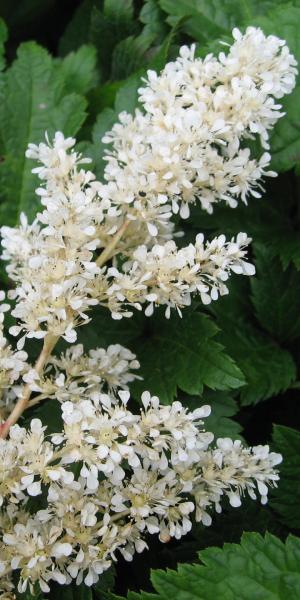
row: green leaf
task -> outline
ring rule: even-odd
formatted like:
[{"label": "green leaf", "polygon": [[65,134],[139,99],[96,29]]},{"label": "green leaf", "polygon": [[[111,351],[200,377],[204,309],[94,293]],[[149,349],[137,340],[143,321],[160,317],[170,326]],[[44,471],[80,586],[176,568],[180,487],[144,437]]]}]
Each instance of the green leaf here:
[{"label": "green leaf", "polygon": [[[101,138],[118,120],[118,114],[124,110],[133,114],[136,107],[140,106],[138,100],[138,89],[142,84],[141,78],[146,75],[146,68],[144,67],[135,72],[124,81],[110,82],[93,89],[89,97],[92,105],[94,104],[100,107],[105,106],[98,116],[92,131],[92,142],[80,142],[80,151],[93,159],[92,169],[98,178],[102,178],[106,162],[103,158],[103,152],[107,146],[101,142]],[[172,30],[163,43],[157,48],[155,53],[149,59],[147,66],[152,69],[159,71],[165,64],[168,58],[170,47],[176,30]],[[141,67],[141,60],[137,61],[138,54],[134,53],[135,46],[133,45],[130,52],[138,66]],[[126,69],[132,71],[132,64],[129,68],[124,56],[127,56],[121,52],[121,63],[123,64],[125,59]],[[141,48],[146,40],[143,39]],[[125,46],[129,40],[125,40]],[[116,50],[120,49],[117,45]]]},{"label": "green leaf", "polygon": [[[198,523],[193,524],[193,528],[191,534],[194,539],[195,552],[210,546],[222,546],[225,542],[239,543],[244,532],[250,532],[255,531],[260,534],[265,535],[267,531],[284,539],[288,533],[285,527],[274,518],[274,513],[269,504],[262,505],[248,497],[243,497],[242,506],[237,510],[225,502],[221,513],[213,515],[213,522],[211,527],[206,527]],[[185,559],[184,554],[181,562]],[[180,544],[184,544],[184,539]]]},{"label": "green leaf", "polygon": [[280,515],[281,519],[287,526],[300,529],[300,514],[299,510],[300,500],[300,463],[299,459],[300,453],[300,431],[283,426],[275,425],[273,433],[273,440],[275,450],[283,455],[283,462],[280,466],[280,480],[277,488],[275,488],[272,494],[273,499],[271,505],[277,512]]},{"label": "green leaf", "polygon": [[146,34],[140,35],[136,37],[130,36],[125,39],[120,41],[115,47],[112,55],[111,76],[112,80],[117,80],[124,79],[142,67],[146,67],[147,61],[146,53],[150,46],[155,36],[153,33],[149,32],[146,36]]},{"label": "green leaf", "polygon": [[40,419],[43,423],[47,425],[47,434],[53,434],[61,431],[63,427],[62,415],[61,410],[61,404],[57,400],[53,399],[48,399],[50,400],[45,400],[36,406],[29,410],[25,412],[25,417],[22,426],[29,427],[31,419],[36,418]]},{"label": "green leaf", "polygon": [[143,381],[135,382],[132,387],[134,393],[137,397],[143,390],[147,389],[152,393],[158,395],[163,403],[171,403],[176,395],[177,387],[189,394],[201,394],[205,385],[212,389],[223,390],[240,387],[245,381],[242,373],[231,358],[223,350],[223,346],[214,339],[219,330],[209,317],[203,314],[192,312],[184,315],[182,320],[173,314],[170,321],[157,315],[153,321],[151,334],[139,341],[132,343],[131,347],[136,353],[141,365],[140,375],[144,377]]},{"label": "green leaf", "polygon": [[105,308],[100,307],[94,311],[92,321],[90,324],[83,326],[78,329],[78,339],[79,343],[83,343],[85,350],[98,347],[102,347],[106,348],[109,344],[119,343],[132,349],[132,342],[142,335],[144,320],[141,313],[136,313],[129,319],[125,318],[120,321],[113,320],[109,311]]},{"label": "green leaf", "polygon": [[[299,78],[297,85],[292,94],[280,101],[286,116],[279,121],[272,136],[271,141],[272,167],[277,171],[284,171],[291,168],[300,161],[300,118],[299,113],[300,89]],[[265,17],[254,19],[253,24],[260,25],[266,34],[270,34],[277,35],[281,38],[286,40],[290,50],[295,56],[298,62],[300,61],[300,45],[299,32],[300,8],[287,5],[275,8]]]},{"label": "green leaf", "polygon": [[0,19],[0,71],[4,69],[5,63],[4,53],[5,49],[5,43],[7,39],[7,28],[5,23],[3,19],[1,17]]},{"label": "green leaf", "polygon": [[[27,591],[23,593],[20,593],[16,590],[14,590],[15,596],[16,600],[45,600],[43,594],[40,590],[36,589],[35,589],[33,594],[31,593],[29,589],[27,589]],[[35,586],[36,588],[39,586]]]},{"label": "green leaf", "polygon": [[214,547],[203,550],[199,556],[202,564],[183,564],[178,566],[178,571],[152,571],[151,578],[156,594],[140,593],[128,593],[128,600],[165,600],[172,597],[178,600],[287,600],[298,600],[300,593],[300,539],[290,535],[285,543],[275,536],[268,534],[264,537],[256,533],[245,533],[240,544],[225,544],[223,548]]},{"label": "green leaf", "polygon": [[99,62],[103,74],[106,79],[109,76],[111,68],[111,62],[114,48],[118,43],[137,31],[137,24],[133,18],[133,4],[131,0],[105,0],[103,10],[99,10],[96,6],[92,9],[91,13],[90,32],[89,39],[94,44],[97,49]]},{"label": "green leaf", "polygon": [[241,435],[242,427],[239,423],[231,418],[238,412],[238,408],[237,401],[225,393],[212,391],[213,390],[206,390],[205,394],[202,400],[203,401],[211,406],[211,413],[209,417],[205,419],[205,429],[214,433],[215,438],[222,437],[229,437],[235,439],[243,439]]},{"label": "green leaf", "polygon": [[76,94],[65,94],[63,77],[54,60],[48,55],[47,51],[31,41],[20,46],[17,57],[10,69],[5,73],[3,95],[4,99],[0,109],[0,131],[4,146],[4,152],[3,161],[0,165],[0,186],[3,202],[0,208],[0,221],[14,225],[18,220],[20,212],[24,211],[30,219],[35,215],[39,202],[33,191],[38,185],[38,178],[31,173],[33,162],[25,159],[25,151],[29,142],[38,143],[43,140],[46,130],[51,138],[56,130],[62,130],[65,135],[75,135],[86,116],[85,110],[86,102],[83,97]]},{"label": "green leaf", "polygon": [[274,235],[273,239],[267,241],[268,245],[272,250],[274,254],[279,256],[284,270],[292,262],[298,271],[300,270],[300,237],[298,231],[286,230],[285,232],[279,233]]},{"label": "green leaf", "polygon": [[218,325],[223,329],[218,338],[225,347],[226,351],[230,354],[244,374],[247,384],[241,389],[240,396],[242,405],[255,404],[289,388],[296,377],[296,368],[291,354],[275,343],[271,338],[264,334],[249,322],[239,318],[238,314],[230,316],[225,313],[221,314],[221,306],[215,312],[219,313]]},{"label": "green leaf", "polygon": [[113,589],[115,583],[116,575],[116,571],[114,565],[113,565],[101,575],[97,583],[93,586],[93,590],[95,595],[98,600],[101,600],[105,598],[104,593],[109,591]]},{"label": "green leaf", "polygon": [[115,110],[118,116],[121,111],[126,111],[133,114],[138,104],[138,88],[142,86],[141,77],[146,73],[142,70],[130,76],[119,88],[116,94],[115,103]]},{"label": "green leaf", "polygon": [[159,5],[170,17],[166,20],[170,25],[174,26],[179,20],[185,18],[181,25],[182,29],[195,40],[201,43],[206,42],[212,38],[215,38],[221,36],[226,33],[226,29],[205,16],[202,9],[203,8],[201,0],[200,3],[196,0],[179,0],[175,2],[172,0],[159,0]]},{"label": "green leaf", "polygon": [[[74,585],[72,590],[73,594],[72,596],[72,600],[93,600],[93,596],[92,589],[83,584],[79,586]],[[62,600],[65,600],[65,596],[63,594]]]},{"label": "green leaf", "polygon": [[96,86],[88,93],[89,109],[89,118],[93,120],[93,123],[104,108],[110,108],[114,107],[115,100],[116,94],[123,82],[108,82]]},{"label": "green leaf", "polygon": [[108,18],[113,22],[117,24],[121,27],[126,23],[130,24],[132,22],[134,14],[133,11],[133,0],[122,0],[122,3],[118,0],[104,0],[104,7],[103,11],[104,15]]},{"label": "green leaf", "polygon": [[251,322],[251,317],[253,313],[253,309],[250,298],[250,278],[244,277],[237,277],[231,279],[228,285],[229,289],[229,294],[221,297],[219,299],[216,303],[211,304],[210,309],[213,314],[217,315],[218,322],[222,327],[222,331],[227,320],[230,322],[234,322],[237,317],[240,319]]},{"label": "green leaf", "polygon": [[83,583],[78,586],[73,581],[71,585],[59,585],[55,584],[51,587],[51,591],[50,593],[52,598],[56,600],[93,600],[93,596],[92,589],[88,587]]},{"label": "green leaf", "polygon": [[[270,251],[273,256],[279,256],[284,269],[292,262],[300,270],[300,238],[295,217],[295,208],[291,202],[296,191],[291,185],[290,181],[280,177],[275,184],[269,185],[268,194],[262,199],[251,199],[248,205],[240,204],[236,209],[231,209],[224,205],[220,204],[215,207],[212,216],[205,212],[198,205],[192,208],[191,217],[188,226],[196,232],[205,231],[218,236],[221,230],[227,237],[235,235],[240,231],[244,231],[256,241],[263,243]],[[280,202],[276,197],[276,192],[280,195]]]},{"label": "green leaf", "polygon": [[292,265],[283,271],[280,261],[272,256],[268,250],[261,244],[255,244],[255,262],[257,269],[257,276],[251,279],[252,299],[255,309],[256,315],[261,325],[265,329],[278,340],[284,342],[295,339],[300,336],[300,317],[299,308],[300,286],[300,274]]},{"label": "green leaf", "polygon": [[238,412],[239,408],[235,399],[229,396],[227,392],[217,391],[206,389],[204,393],[201,397],[186,396],[180,395],[179,400],[192,411],[199,406],[206,404],[211,406],[211,415],[205,419],[205,430],[213,432],[215,438],[222,437],[230,437],[234,439],[243,439],[240,433],[242,430],[242,426],[236,421],[230,418],[234,416]]},{"label": "green leaf", "polygon": [[139,17],[140,21],[145,25],[143,32],[144,35],[149,33],[154,34],[158,39],[162,41],[167,34],[167,27],[163,21],[164,15],[160,8],[157,0],[145,0],[141,10]]},{"label": "green leaf", "polygon": [[59,53],[63,56],[79,48],[82,44],[86,44],[89,40],[91,16],[95,0],[85,0],[80,3],[76,10],[74,11],[72,19],[69,22],[60,40],[59,47]]},{"label": "green leaf", "polygon": [[60,66],[64,83],[64,88],[67,93],[75,92],[76,93],[85,95],[95,83],[96,79],[96,50],[93,46],[83,45],[76,51],[74,51],[67,55],[64,60],[61,61]]},{"label": "green leaf", "polygon": [[[5,43],[7,39],[7,28],[5,23],[1,17],[0,20],[0,118],[1,116],[1,105],[3,105],[4,99],[4,76],[2,72],[5,66],[5,59],[4,55],[5,47]],[[3,134],[0,126],[0,152],[2,157],[4,153],[5,144],[4,143]]]},{"label": "green leaf", "polygon": [[272,0],[245,0],[238,2],[235,0],[202,0],[178,0],[175,2],[172,0],[159,0],[161,8],[169,15],[168,22],[173,25],[175,20],[179,18],[185,17],[186,19],[182,26],[183,30],[193,38],[201,43],[206,42],[211,42],[216,38],[230,32],[235,27],[251,21],[258,14],[265,14],[273,5]]},{"label": "green leaf", "polygon": [[[139,53],[136,49],[135,45],[130,49],[130,53],[133,57],[134,62],[139,69],[129,77],[125,82],[120,85],[116,94],[115,105],[115,111],[118,114],[124,110],[133,114],[136,108],[141,106],[138,101],[138,89],[143,86],[142,77],[146,77],[147,73],[147,69],[144,67],[140,69],[142,60],[136,60]],[[175,27],[165,39],[163,44],[158,48],[153,56],[147,62],[147,68],[151,69],[157,72],[161,71],[168,60],[170,49],[176,31]],[[139,39],[143,42],[141,48],[145,48],[144,41],[141,35]],[[136,43],[138,43],[138,39],[136,37]],[[124,56],[121,60],[124,61]],[[132,65],[129,69],[132,70]]]},{"label": "green leaf", "polygon": [[108,146],[101,141],[105,133],[110,130],[117,120],[117,114],[112,108],[105,108],[98,116],[92,131],[92,142],[86,142],[79,146],[81,151],[86,157],[91,158],[93,162],[90,167],[98,179],[102,179],[106,162],[103,158],[104,151]]}]

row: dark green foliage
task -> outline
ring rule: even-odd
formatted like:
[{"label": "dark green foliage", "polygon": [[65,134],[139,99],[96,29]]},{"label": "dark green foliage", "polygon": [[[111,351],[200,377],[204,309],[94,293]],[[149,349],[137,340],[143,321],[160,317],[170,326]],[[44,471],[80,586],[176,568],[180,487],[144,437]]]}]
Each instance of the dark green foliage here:
[{"label": "dark green foliage", "polygon": [[64,84],[64,89],[68,92],[74,92],[85,95],[91,88],[95,86],[97,82],[96,63],[96,51],[94,46],[82,45],[77,51],[73,51],[68,54],[64,60],[58,62],[57,64],[61,71]]},{"label": "dark green foliage", "polygon": [[291,384],[295,379],[296,375],[296,368],[291,354],[279,346],[268,336],[255,327],[241,319],[235,319],[231,320],[225,316],[219,322],[222,328],[220,339],[224,345],[244,374],[248,385],[241,390],[241,401],[243,405],[254,404],[288,389]]},{"label": "dark green foliage", "polygon": [[[70,84],[69,77],[64,78],[64,67],[59,64],[42,48],[33,42],[27,42],[20,47],[17,58],[9,69],[5,72],[2,90],[3,100],[0,106],[0,133],[3,149],[3,160],[0,165],[0,178],[2,203],[0,209],[0,219],[2,223],[14,225],[18,220],[21,212],[25,212],[31,220],[38,208],[38,200],[35,196],[34,191],[37,185],[36,178],[31,172],[32,166],[31,162],[25,159],[25,151],[29,142],[37,143],[42,140],[46,130],[50,137],[58,130],[63,130],[66,135],[73,135],[77,133],[85,118],[87,103],[83,96],[73,92],[69,93]],[[78,77],[77,84],[83,86],[83,81]],[[66,66],[66,71],[70,70],[70,60]]]},{"label": "dark green foliage", "polygon": [[283,600],[288,597],[292,600],[297,600],[300,593],[300,576],[299,572],[300,558],[300,540],[295,537],[290,536],[284,545],[277,537],[268,534],[263,538],[258,534],[251,533],[243,535],[240,545],[226,544],[223,549],[214,547],[202,551],[199,556],[201,564],[193,565],[183,564],[178,566],[178,571],[154,571],[151,578],[156,594],[143,593],[139,594],[128,593],[129,600],[162,600],[172,596],[179,600],[214,600],[219,597],[228,600],[235,600],[239,598],[246,600]]},{"label": "dark green foliage", "polygon": [[273,493],[273,498],[272,505],[279,515],[284,524],[292,528],[300,529],[300,513],[299,509],[300,497],[300,465],[299,461],[300,449],[300,434],[297,430],[282,426],[274,426],[273,440],[275,449],[283,455],[283,463],[280,469],[281,479],[278,487]]},{"label": "dark green foliage", "polygon": [[[299,162],[300,154],[300,140],[299,129],[300,125],[298,108],[300,96],[299,82],[291,97],[286,98],[282,101],[283,109],[287,113],[285,118],[276,128],[271,141],[273,167],[279,171],[286,171]],[[289,46],[298,61],[300,58],[300,45],[298,25],[300,16],[300,4],[296,0],[294,8],[288,4],[287,6],[273,5],[273,9],[269,12],[267,17],[255,19],[253,23],[260,25],[264,30],[268,34],[272,33],[288,40]]]},{"label": "dark green foliage", "polygon": [[205,419],[205,426],[208,431],[214,432],[215,438],[222,437],[230,437],[235,439],[242,438],[240,434],[242,427],[239,423],[232,418],[237,414],[239,408],[237,402],[232,395],[212,390],[206,389],[200,400],[200,397],[184,396],[180,395],[180,400],[191,409],[196,408],[200,402],[211,406],[211,415]]},{"label": "dark green foliage", "polygon": [[283,271],[280,261],[275,257],[263,246],[257,244],[255,247],[255,260],[257,271],[257,277],[251,281],[252,299],[256,315],[260,323],[270,334],[283,343],[296,339],[300,336],[300,315],[298,303],[300,295],[300,273],[291,265]]},{"label": "dark green foliage", "polygon": [[151,335],[147,340],[143,339],[132,344],[141,364],[141,374],[144,380],[134,383],[132,387],[134,394],[138,394],[145,388],[158,395],[163,403],[171,403],[176,393],[177,387],[190,394],[201,394],[205,385],[212,389],[224,390],[237,388],[245,383],[243,375],[232,359],[224,351],[223,346],[215,341],[218,330],[214,323],[205,314],[190,312],[183,320],[178,317],[173,316],[169,322],[164,317],[153,320]]}]

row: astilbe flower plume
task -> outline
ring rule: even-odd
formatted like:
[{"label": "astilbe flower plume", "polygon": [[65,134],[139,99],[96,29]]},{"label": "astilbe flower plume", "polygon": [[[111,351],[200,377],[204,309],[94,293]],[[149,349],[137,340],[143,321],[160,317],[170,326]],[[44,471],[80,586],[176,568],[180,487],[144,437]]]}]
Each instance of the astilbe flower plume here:
[{"label": "astilbe flower plume", "polygon": [[[136,110],[134,116],[121,112],[118,123],[103,138],[109,145],[103,183],[81,164],[90,162],[74,151],[75,140],[57,132],[52,143],[30,144],[26,156],[38,160],[39,166],[33,170],[42,182],[37,191],[43,208],[31,225],[22,214],[19,228],[2,227],[3,259],[8,262],[7,273],[15,287],[8,292],[9,304],[1,292],[0,387],[1,391],[0,486],[1,513],[0,576],[3,599],[14,598],[12,575],[15,571],[20,593],[37,585],[47,593],[51,581],[92,585],[120,554],[127,560],[146,547],[145,534],[158,534],[162,542],[181,537],[192,528],[192,515],[206,526],[211,524],[213,510],[220,512],[224,497],[236,508],[246,493],[267,502],[268,485],[275,485],[279,477],[275,468],[282,458],[264,446],[244,448],[239,440],[217,439],[203,428],[203,420],[211,413],[208,405],[189,412],[178,400],[165,407],[147,391],[142,394],[140,413],[130,411],[128,386],[137,376],[138,362],[133,352],[117,344],[84,352],[82,344],[76,344],[76,328],[90,321],[94,305],[106,306],[114,319],[131,316],[133,309],[144,310],[149,317],[157,306],[164,306],[166,318],[190,304],[195,293],[205,305],[229,292],[226,283],[231,274],[254,275],[254,266],[247,262],[246,249],[251,241],[243,231],[227,242],[224,234],[207,242],[199,232],[194,243],[177,248],[172,214],[188,219],[191,205],[197,202],[210,213],[221,200],[233,208],[251,196],[260,196],[262,177],[276,175],[268,170],[271,157],[266,150],[259,160],[252,158],[246,141],[258,135],[267,151],[269,132],[282,114],[277,99],[293,90],[297,66],[284,41],[251,27],[242,35],[237,29],[233,31],[234,42],[225,53],[200,59],[194,57],[195,48],[181,47],[179,59],[166,65],[160,76],[151,71],[139,93],[143,110]],[[61,403],[61,430],[52,435],[38,418],[32,419],[28,430],[16,423],[26,409],[48,400]],[[29,338],[41,339],[42,349],[34,365],[30,364],[24,346]],[[17,323],[9,328],[10,335],[18,337],[16,350],[6,340],[4,313],[10,310]],[[51,355],[60,337],[72,345],[60,355]]]}]

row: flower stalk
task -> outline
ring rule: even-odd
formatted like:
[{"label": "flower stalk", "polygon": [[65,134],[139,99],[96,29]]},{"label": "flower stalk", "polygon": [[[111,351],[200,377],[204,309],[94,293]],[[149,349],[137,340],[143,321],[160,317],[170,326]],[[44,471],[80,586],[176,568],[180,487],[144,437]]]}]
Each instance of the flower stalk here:
[{"label": "flower stalk", "polygon": [[[32,392],[29,384],[26,384],[23,389],[22,395],[21,396],[15,405],[12,411],[7,419],[4,423],[0,425],[0,438],[4,439],[8,434],[10,427],[16,423],[19,419],[28,406]],[[34,368],[37,374],[41,375],[49,357],[57,342],[59,338],[54,336],[48,336],[46,335],[44,339],[43,346],[42,350],[35,364]]]},{"label": "flower stalk", "polygon": [[98,257],[96,262],[99,267],[102,267],[112,256],[118,244],[118,243],[122,238],[130,222],[129,220],[126,220],[117,232],[111,241],[106,248],[102,252],[99,257]]}]

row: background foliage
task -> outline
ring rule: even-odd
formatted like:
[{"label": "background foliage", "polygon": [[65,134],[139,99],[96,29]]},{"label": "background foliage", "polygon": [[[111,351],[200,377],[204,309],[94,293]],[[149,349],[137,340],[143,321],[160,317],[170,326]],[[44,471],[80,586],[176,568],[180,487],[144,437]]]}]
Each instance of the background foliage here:
[{"label": "background foliage", "polygon": [[[129,600],[163,600],[173,594],[178,600],[213,600],[217,598],[252,600],[296,599],[300,597],[300,511],[300,447],[299,368],[300,346],[300,186],[298,174],[300,167],[300,85],[284,102],[285,116],[277,126],[272,138],[272,165],[281,175],[268,186],[262,200],[251,199],[249,206],[231,209],[218,206],[211,217],[195,206],[188,224],[181,223],[188,239],[201,230],[209,237],[221,232],[229,236],[244,230],[254,238],[252,249],[258,275],[250,281],[234,279],[230,285],[230,295],[205,309],[196,302],[185,312],[182,320],[173,316],[169,323],[159,314],[149,320],[137,313],[133,319],[115,322],[102,310],[96,311],[92,325],[82,329],[79,336],[88,348],[119,342],[136,352],[140,361],[143,379],[131,387],[136,402],[142,389],[157,393],[164,403],[170,403],[177,395],[189,408],[208,402],[213,410],[207,426],[220,436],[242,437],[249,443],[269,443],[284,456],[280,487],[272,494],[269,506],[260,507],[247,500],[239,510],[227,507],[222,515],[215,518],[211,527],[195,526],[192,533],[181,541],[162,545],[156,540],[149,540],[150,551],[129,564],[121,561],[92,590],[83,587],[53,588],[49,596],[55,600],[84,600],[116,598],[129,592]],[[181,44],[196,42],[198,55],[220,51],[219,40],[228,41],[233,26],[260,25],[265,31],[286,39],[291,50],[300,63],[300,1],[270,0],[61,0],[0,0],[0,11],[0,223],[15,225],[22,210],[33,218],[39,204],[34,192],[37,182],[23,156],[28,142],[40,142],[46,129],[50,137],[59,128],[67,135],[76,135],[80,149],[93,159],[93,168],[99,178],[103,172],[101,137],[113,124],[121,110],[134,111],[140,79],[148,68],[160,70],[167,61],[175,57]],[[50,431],[59,427],[59,411],[44,405],[32,412],[49,422]],[[2,286],[8,283],[1,267]]]}]

